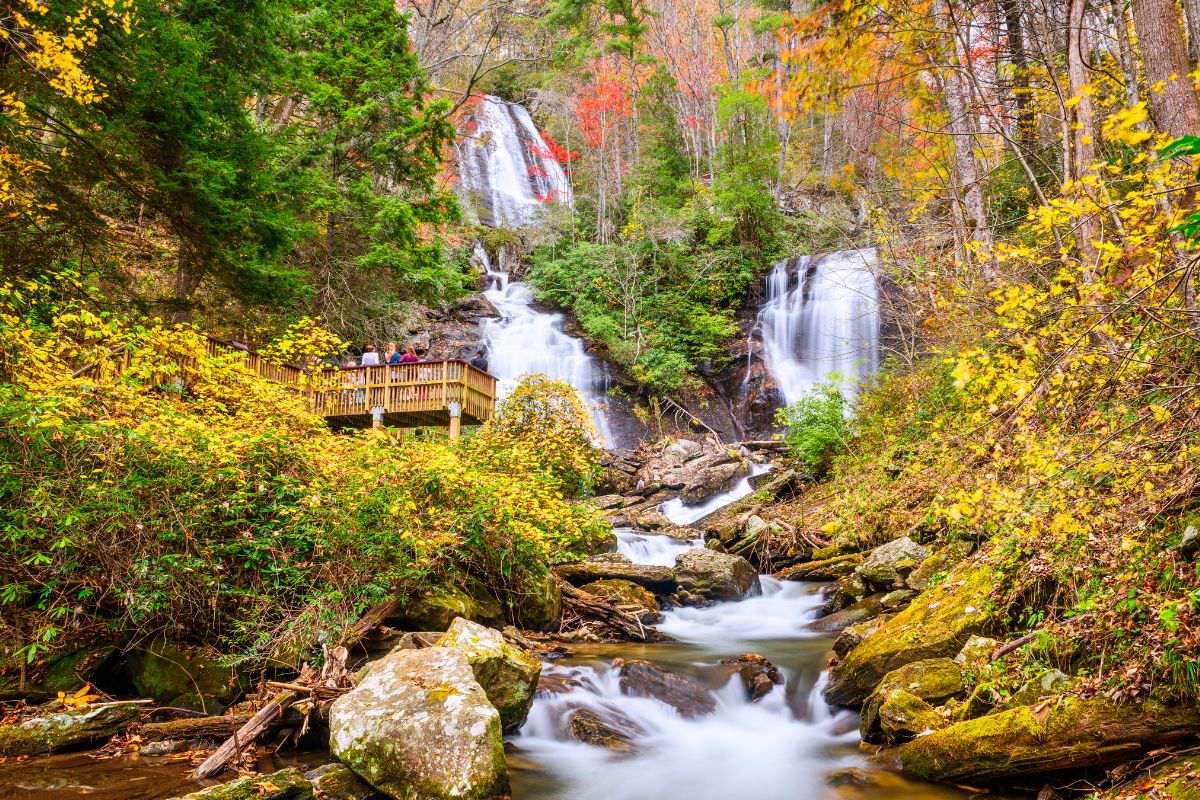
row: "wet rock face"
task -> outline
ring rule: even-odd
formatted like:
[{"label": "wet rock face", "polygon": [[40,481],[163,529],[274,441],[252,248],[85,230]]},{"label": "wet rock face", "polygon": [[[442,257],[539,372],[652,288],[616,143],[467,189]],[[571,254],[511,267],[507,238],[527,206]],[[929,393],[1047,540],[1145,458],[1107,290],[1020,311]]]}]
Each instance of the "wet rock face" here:
[{"label": "wet rock face", "polygon": [[570,735],[577,741],[602,747],[617,752],[628,752],[632,750],[634,738],[642,732],[634,722],[623,715],[615,714],[610,719],[603,719],[596,712],[585,708],[573,713],[568,724]]},{"label": "wet rock face", "polygon": [[164,705],[186,708],[218,715],[243,692],[243,687],[239,676],[234,671],[220,663],[220,654],[208,648],[185,645],[164,641],[157,641],[128,654],[126,665],[129,678],[139,695],[152,698]]},{"label": "wet rock face", "polygon": [[477,681],[484,690],[490,702],[499,711],[504,732],[513,732],[523,724],[532,704],[542,665],[537,658],[505,640],[501,632],[458,617],[438,641],[437,646],[459,650],[466,656]]},{"label": "wet rock face", "polygon": [[680,554],[676,560],[675,575],[680,592],[708,601],[740,600],[758,587],[758,576],[753,566],[742,557],[717,552],[705,549],[693,549]]},{"label": "wet rock face", "polygon": [[875,717],[878,727],[870,732],[870,738],[864,737],[868,742],[899,742],[906,741],[944,726],[943,720],[930,704],[910,692],[898,688],[888,690],[881,695],[879,705]]},{"label": "wet rock face", "polygon": [[19,722],[0,726],[0,756],[41,755],[103,742],[138,719],[138,706],[129,704],[108,704],[85,710],[49,710],[45,713]]},{"label": "wet rock face", "polygon": [[316,795],[323,800],[370,800],[378,796],[372,788],[347,767],[341,764],[333,763],[305,773],[304,777],[311,783]]},{"label": "wet rock face", "polygon": [[667,671],[647,661],[631,660],[620,665],[620,686],[623,693],[632,696],[653,698],[673,707],[686,719],[712,713],[716,708],[715,698],[703,685],[691,678]]},{"label": "wet rock face", "polygon": [[711,438],[701,442],[685,439],[659,444],[657,451],[650,453],[634,474],[634,486],[665,487],[679,492],[685,502],[695,504],[730,488],[749,471],[749,453],[728,447]]},{"label": "wet rock face", "polygon": [[784,676],[778,668],[763,656],[756,654],[744,654],[735,658],[728,658],[721,661],[722,668],[732,675],[736,675],[744,687],[751,702],[756,702],[766,695],[776,686],[784,684]]},{"label": "wet rock face", "polygon": [[375,665],[360,685],[334,702],[329,712],[330,748],[335,757],[377,789],[393,797],[411,800],[481,800],[508,793],[508,776],[504,757],[500,716],[477,681],[465,653],[446,647],[394,651]]}]

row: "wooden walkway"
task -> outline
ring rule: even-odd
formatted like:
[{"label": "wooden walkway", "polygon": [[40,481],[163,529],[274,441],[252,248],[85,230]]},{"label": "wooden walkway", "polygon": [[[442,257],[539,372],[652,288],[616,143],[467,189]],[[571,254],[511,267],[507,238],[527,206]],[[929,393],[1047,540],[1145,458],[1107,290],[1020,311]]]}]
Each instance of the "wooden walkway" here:
[{"label": "wooden walkway", "polygon": [[[213,356],[237,353],[244,357],[247,366],[261,377],[272,382],[294,385],[306,395],[310,408],[327,419],[333,427],[371,428],[378,410],[380,424],[398,427],[448,426],[456,439],[461,425],[480,425],[494,414],[497,390],[495,378],[461,360],[422,362],[412,364],[359,367],[321,367],[310,372],[293,365],[282,365],[265,360],[253,351],[210,337],[207,350]],[[458,411],[457,418],[450,413],[455,403]]]}]

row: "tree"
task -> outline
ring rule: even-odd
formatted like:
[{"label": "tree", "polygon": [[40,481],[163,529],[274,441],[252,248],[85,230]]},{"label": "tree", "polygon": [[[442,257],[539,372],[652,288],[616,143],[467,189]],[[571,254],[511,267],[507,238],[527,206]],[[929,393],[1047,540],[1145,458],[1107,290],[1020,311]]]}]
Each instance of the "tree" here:
[{"label": "tree", "polygon": [[1151,87],[1149,100],[1153,118],[1159,129],[1176,137],[1200,132],[1200,106],[1194,86],[1188,77],[1189,67],[1186,46],[1177,8],[1173,0],[1132,0],[1131,5],[1134,22],[1145,67],[1147,80]]}]

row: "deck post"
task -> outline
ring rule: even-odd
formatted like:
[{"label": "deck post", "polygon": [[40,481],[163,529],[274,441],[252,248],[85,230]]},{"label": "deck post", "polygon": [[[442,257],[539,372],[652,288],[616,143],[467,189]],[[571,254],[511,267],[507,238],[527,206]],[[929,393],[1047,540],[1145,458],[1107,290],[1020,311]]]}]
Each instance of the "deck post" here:
[{"label": "deck post", "polygon": [[449,438],[452,443],[456,443],[460,440],[461,434],[461,404],[457,401],[451,401],[447,406],[449,417]]},{"label": "deck post", "polygon": [[376,406],[371,408],[372,428],[374,430],[378,430],[382,429],[385,410],[384,406]]}]

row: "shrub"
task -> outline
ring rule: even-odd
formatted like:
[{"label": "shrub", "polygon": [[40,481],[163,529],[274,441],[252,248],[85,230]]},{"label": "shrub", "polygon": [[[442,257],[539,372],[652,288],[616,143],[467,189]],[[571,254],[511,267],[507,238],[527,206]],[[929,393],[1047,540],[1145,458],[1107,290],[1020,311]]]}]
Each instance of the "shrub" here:
[{"label": "shrub", "polygon": [[787,427],[786,440],[790,454],[802,465],[813,479],[820,479],[827,473],[833,457],[845,450],[851,434],[846,414],[846,402],[837,386],[832,384],[823,384],[814,388],[811,393],[798,401],[777,411],[776,422]]}]

